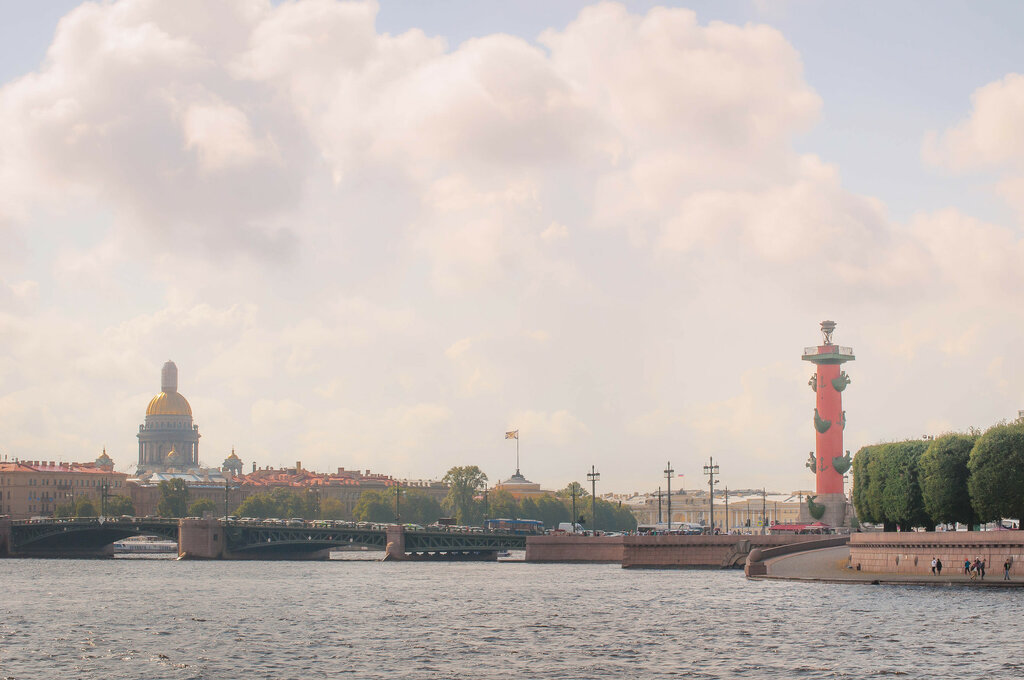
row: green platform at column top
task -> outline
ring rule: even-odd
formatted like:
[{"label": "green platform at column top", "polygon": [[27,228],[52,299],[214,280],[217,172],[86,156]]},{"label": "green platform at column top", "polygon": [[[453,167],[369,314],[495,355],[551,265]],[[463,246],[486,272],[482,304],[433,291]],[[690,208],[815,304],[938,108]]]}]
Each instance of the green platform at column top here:
[{"label": "green platform at column top", "polygon": [[835,345],[824,345],[815,347],[805,347],[801,359],[816,364],[841,364],[855,359],[852,348]]}]

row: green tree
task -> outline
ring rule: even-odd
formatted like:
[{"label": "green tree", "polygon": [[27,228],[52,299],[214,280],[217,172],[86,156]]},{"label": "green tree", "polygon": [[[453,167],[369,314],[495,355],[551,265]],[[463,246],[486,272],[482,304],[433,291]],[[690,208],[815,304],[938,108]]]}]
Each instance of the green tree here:
[{"label": "green tree", "polygon": [[920,483],[925,509],[935,523],[962,523],[972,526],[977,520],[971,502],[968,486],[969,471],[968,464],[971,452],[978,438],[968,434],[947,434],[932,441],[920,459]]},{"label": "green tree", "polygon": [[1024,519],[1024,421],[1018,420],[1012,423],[1000,423],[990,428],[979,437],[972,450],[968,464],[969,473],[968,486],[972,504],[981,522],[995,521],[1004,518]]},{"label": "green tree", "polygon": [[210,498],[200,498],[193,502],[188,507],[188,517],[202,517],[205,512],[215,513],[217,509],[216,505]]},{"label": "green tree", "polygon": [[926,441],[911,440],[888,444],[882,468],[886,479],[882,493],[882,505],[885,521],[897,524],[905,531],[915,527],[926,527],[933,530],[934,526],[925,509],[918,477],[919,471],[919,460],[929,445]]},{"label": "green tree", "polygon": [[485,487],[488,478],[476,465],[451,467],[442,480],[450,489],[442,504],[445,510],[453,514],[459,524],[479,524],[482,513],[482,504],[475,498]]},{"label": "green tree", "polygon": [[320,518],[325,519],[339,520],[348,518],[344,506],[341,501],[335,498],[323,498],[320,504]]},{"label": "green tree", "polygon": [[541,519],[541,514],[538,507],[537,502],[534,498],[526,497],[519,501],[519,518],[524,519]]},{"label": "green tree", "polygon": [[502,489],[493,490],[489,495],[489,518],[496,519],[519,519],[520,514],[519,509],[519,504],[509,491]]},{"label": "green tree", "polygon": [[120,495],[108,495],[106,499],[106,514],[109,516],[134,515],[135,511],[133,502],[128,496]]},{"label": "green tree", "polygon": [[855,455],[853,461],[853,480],[852,498],[857,517],[861,522],[874,523],[880,522],[881,518],[872,513],[872,505],[868,500],[869,489],[871,488],[870,470],[870,460],[880,447],[876,445],[862,447]]},{"label": "green tree", "polygon": [[402,521],[406,523],[414,523],[422,525],[427,525],[436,522],[442,515],[442,506],[434,497],[419,489],[402,488],[401,511]]},{"label": "green tree", "polygon": [[395,518],[394,492],[387,493],[375,490],[368,490],[361,493],[353,512],[353,516],[356,521],[381,522],[392,522]]},{"label": "green tree", "polygon": [[875,523],[882,522],[886,531],[895,531],[896,527],[895,523],[887,519],[883,500],[887,477],[886,472],[886,467],[892,444],[883,444],[874,446],[870,457],[867,462],[867,472],[868,484],[865,493],[866,506],[871,517],[875,518]]},{"label": "green tree", "polygon": [[157,507],[157,515],[163,517],[183,517],[187,515],[189,491],[183,479],[161,480],[158,485],[160,497]]},{"label": "green tree", "polygon": [[556,528],[560,523],[569,521],[570,517],[570,511],[566,503],[556,497],[548,496],[543,496],[537,499],[536,503],[539,515],[530,519],[540,519],[547,528]]},{"label": "green tree", "polygon": [[272,503],[269,494],[265,493],[256,493],[244,499],[242,503],[235,509],[235,515],[240,517],[257,518],[267,518],[279,516],[272,512]]},{"label": "green tree", "polygon": [[54,517],[95,517],[99,515],[91,499],[87,496],[82,495],[75,498],[74,500],[56,507],[54,513]]},{"label": "green tree", "polygon": [[556,496],[560,498],[566,498],[571,499],[573,490],[575,488],[575,495],[577,499],[589,496],[589,491],[588,493],[579,482],[573,481],[562,489],[556,492]]}]

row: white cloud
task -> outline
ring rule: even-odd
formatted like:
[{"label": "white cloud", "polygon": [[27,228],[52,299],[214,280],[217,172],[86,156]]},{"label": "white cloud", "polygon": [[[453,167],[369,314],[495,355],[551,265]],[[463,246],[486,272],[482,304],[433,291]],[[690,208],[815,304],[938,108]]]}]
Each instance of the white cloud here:
[{"label": "white cloud", "polygon": [[[652,486],[667,458],[694,480],[701,456],[728,452],[733,478],[791,485],[810,441],[805,367],[795,356],[822,317],[838,317],[842,339],[864,348],[863,377],[851,391],[851,441],[894,435],[914,423],[982,421],[1013,398],[1012,387],[948,406],[891,408],[891,395],[915,385],[942,395],[936,361],[962,385],[972,385],[972,367],[997,355],[1006,385],[1019,384],[1024,368],[1013,349],[1024,337],[1019,313],[1021,244],[1015,230],[949,210],[924,209],[906,224],[893,223],[880,201],[848,191],[837,166],[794,148],[793,140],[815,124],[823,104],[804,78],[801,57],[778,30],[762,25],[701,24],[690,10],[657,8],[640,15],[612,2],[588,7],[565,28],[548,30],[535,42],[509,35],[482,36],[453,47],[416,29],[392,36],[376,30],[376,3],[312,0],[284,3],[123,0],[82,6],[63,19],[41,69],[0,87],[0,234],[8,244],[0,296],[0,413],[9,435],[0,445],[29,458],[60,448],[83,460],[105,443],[119,463],[135,455],[134,434],[164,359],[174,359],[202,430],[205,460],[219,462],[234,446],[246,461],[369,468],[399,475],[439,478],[452,463],[509,467],[502,429],[517,424],[531,455],[530,478],[559,488],[595,459],[616,488]],[[977,92],[971,119],[931,141],[936,161],[955,168],[1006,167],[1000,190],[1017,194],[1016,76]]]}]

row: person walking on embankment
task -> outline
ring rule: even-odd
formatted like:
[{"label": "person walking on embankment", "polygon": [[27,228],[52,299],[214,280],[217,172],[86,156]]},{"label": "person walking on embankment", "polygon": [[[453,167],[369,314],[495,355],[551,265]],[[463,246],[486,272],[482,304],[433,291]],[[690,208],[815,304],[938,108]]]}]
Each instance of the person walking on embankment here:
[{"label": "person walking on embankment", "polygon": [[980,576],[983,581],[985,575],[986,565],[986,561],[979,558],[979,566]]},{"label": "person walking on embankment", "polygon": [[966,557],[964,563],[963,567],[963,571],[964,575],[969,575],[971,571],[971,563],[968,558],[967,560]]},{"label": "person walking on embankment", "polygon": [[937,558],[933,558],[931,562],[931,571],[932,575],[936,575],[936,570]]},{"label": "person walking on embankment", "polygon": [[1007,581],[1011,580],[1009,575],[1012,564],[1010,558],[1007,558],[1004,563],[1003,567],[1004,571],[1004,580]]},{"label": "person walking on embankment", "polygon": [[941,558],[936,558],[936,572],[938,576],[941,576],[942,567],[942,563]]}]

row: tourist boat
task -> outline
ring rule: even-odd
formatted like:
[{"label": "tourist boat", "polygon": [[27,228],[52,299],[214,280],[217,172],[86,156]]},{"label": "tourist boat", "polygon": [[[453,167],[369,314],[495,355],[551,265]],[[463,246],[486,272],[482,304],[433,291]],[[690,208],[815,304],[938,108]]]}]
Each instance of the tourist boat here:
[{"label": "tourist boat", "polygon": [[114,544],[114,554],[144,554],[167,553],[177,553],[178,549],[178,543],[174,541],[153,536],[136,536],[117,541]]}]

